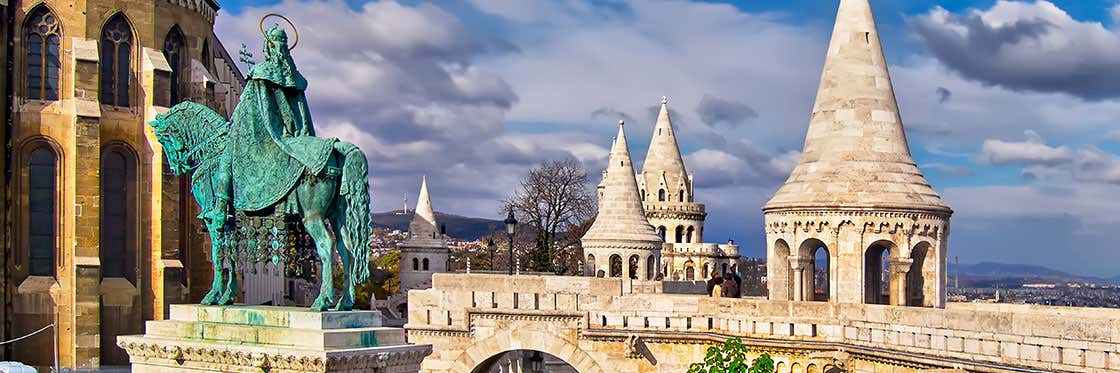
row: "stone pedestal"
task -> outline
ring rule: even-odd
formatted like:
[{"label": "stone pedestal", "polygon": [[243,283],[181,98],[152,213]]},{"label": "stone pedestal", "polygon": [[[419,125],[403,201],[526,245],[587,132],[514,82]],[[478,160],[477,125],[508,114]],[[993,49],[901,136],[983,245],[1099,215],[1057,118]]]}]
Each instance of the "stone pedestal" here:
[{"label": "stone pedestal", "polygon": [[432,352],[431,345],[410,345],[406,343],[404,329],[383,327],[380,311],[313,312],[304,308],[261,306],[223,306],[171,305],[170,320],[147,321],[145,335],[119,336],[116,343],[128,352],[133,372],[379,372],[391,373],[418,372],[421,360]]}]

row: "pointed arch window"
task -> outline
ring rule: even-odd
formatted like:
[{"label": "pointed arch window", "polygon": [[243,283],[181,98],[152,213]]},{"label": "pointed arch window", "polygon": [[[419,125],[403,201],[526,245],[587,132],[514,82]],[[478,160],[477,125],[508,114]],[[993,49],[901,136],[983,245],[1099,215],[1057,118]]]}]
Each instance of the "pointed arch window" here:
[{"label": "pointed arch window", "polygon": [[412,261],[412,266],[414,271],[418,271],[419,269],[419,262],[418,258],[413,258]]},{"label": "pointed arch window", "polygon": [[666,192],[664,189],[660,189],[658,193],[658,201],[663,202],[666,200]]},{"label": "pointed arch window", "polygon": [[428,271],[429,269],[429,260],[428,258],[424,258],[422,261],[422,270],[424,271]]},{"label": "pointed arch window", "polygon": [[100,100],[102,104],[117,106],[126,106],[130,105],[131,69],[133,38],[130,24],[123,14],[117,13],[106,22],[102,30],[100,41]]},{"label": "pointed arch window", "polygon": [[209,46],[208,39],[204,39],[201,49],[200,58],[203,65],[207,72],[212,72],[212,67],[211,69],[213,59],[211,56]]},{"label": "pointed arch window", "polygon": [[170,104],[173,105],[178,103],[183,99],[181,86],[182,70],[186,67],[185,58],[185,46],[183,33],[177,25],[172,27],[165,38],[163,49],[164,56],[171,70],[169,78],[170,88]]},{"label": "pointed arch window", "polygon": [[58,156],[50,146],[44,144],[33,149],[29,154],[28,167],[28,202],[27,211],[28,221],[29,275],[36,276],[54,276],[55,259],[57,238],[57,188]]},{"label": "pointed arch window", "polygon": [[58,100],[60,76],[60,49],[61,31],[60,20],[44,5],[39,5],[30,12],[26,20],[25,28],[27,40],[27,56],[26,60],[27,88],[26,97],[30,99],[43,100]]},{"label": "pointed arch window", "polygon": [[684,191],[682,190],[680,191],[679,192],[679,202],[685,202],[684,193]]},{"label": "pointed arch window", "polygon": [[100,249],[102,268],[102,277],[126,278],[136,284],[137,243],[138,239],[135,228],[138,224],[137,218],[136,178],[137,170],[136,159],[131,150],[122,145],[111,145],[102,153],[101,166],[101,202]]}]

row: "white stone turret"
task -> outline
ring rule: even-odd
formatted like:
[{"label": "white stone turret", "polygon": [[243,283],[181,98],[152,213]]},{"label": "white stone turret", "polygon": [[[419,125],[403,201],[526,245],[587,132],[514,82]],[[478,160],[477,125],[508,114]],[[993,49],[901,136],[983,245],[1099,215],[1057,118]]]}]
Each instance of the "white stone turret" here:
[{"label": "white stone turret", "polygon": [[[814,300],[942,306],[944,302],[945,256],[950,210],[925,179],[911,157],[869,0],[841,0],[800,162],[785,183],[763,208],[766,222],[770,295],[771,299]],[[815,258],[828,258],[829,268],[815,268]]]},{"label": "white stone turret", "polygon": [[413,216],[409,226],[409,238],[399,244],[400,254],[399,270],[400,282],[400,291],[405,297],[393,297],[398,301],[392,305],[397,312],[402,303],[407,301],[407,290],[431,288],[431,274],[448,272],[448,265],[450,253],[447,239],[441,230],[433,210],[426,180],[424,176],[421,186]]},{"label": "white stone turret", "polygon": [[587,256],[585,274],[638,279],[653,279],[656,275],[662,241],[648,221],[642,206],[632,163],[624,130],[624,122],[620,121],[618,135],[613,143],[603,184],[602,194],[596,219],[588,231],[581,239],[582,245]]}]

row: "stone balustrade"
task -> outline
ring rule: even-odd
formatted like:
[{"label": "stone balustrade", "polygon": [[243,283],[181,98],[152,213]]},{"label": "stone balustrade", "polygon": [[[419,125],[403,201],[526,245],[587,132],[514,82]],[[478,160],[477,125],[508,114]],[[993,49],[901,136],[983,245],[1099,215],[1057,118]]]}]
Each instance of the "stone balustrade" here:
[{"label": "stone balustrade", "polygon": [[[758,345],[777,345],[809,351],[834,350],[867,357],[878,356],[901,365],[995,371],[1021,370],[1054,371],[1120,371],[1120,314],[1113,310],[1002,304],[954,303],[943,309],[876,305],[736,299],[645,292],[624,294],[621,279],[577,277],[435,274],[431,290],[410,292],[408,330],[435,330],[471,333],[474,316],[488,314],[513,317],[578,318],[581,338],[623,338],[631,334],[652,340],[696,343],[737,336]],[[683,357],[697,362],[702,356]]]}]

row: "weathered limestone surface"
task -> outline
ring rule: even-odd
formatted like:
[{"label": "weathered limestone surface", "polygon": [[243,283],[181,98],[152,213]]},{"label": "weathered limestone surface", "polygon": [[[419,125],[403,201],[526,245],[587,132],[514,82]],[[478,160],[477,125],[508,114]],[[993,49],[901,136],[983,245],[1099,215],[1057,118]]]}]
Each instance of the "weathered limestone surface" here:
[{"label": "weathered limestone surface", "polygon": [[431,287],[431,274],[448,272],[448,264],[450,253],[447,237],[441,231],[433,208],[425,176],[422,181],[414,214],[408,228],[409,238],[399,244],[401,253],[399,265],[400,283],[400,291],[392,295],[386,301],[379,301],[379,307],[383,307],[389,311],[398,313],[396,317],[403,317],[407,303],[407,294],[410,289],[425,289]]},{"label": "weathered limestone surface", "polygon": [[[841,0],[801,158],[785,183],[763,208],[765,214],[769,297],[780,300],[826,300],[831,302],[862,303],[943,307],[950,208],[930,186],[911,157],[902,122],[869,0]],[[816,289],[814,258],[822,247],[828,260],[827,289]],[[889,280],[882,280],[878,272],[882,266],[890,264]],[[887,259],[880,259],[884,251],[890,252]]]},{"label": "weathered limestone surface", "polygon": [[[1120,314],[1104,309],[991,304],[952,303],[943,308],[925,308],[839,303],[717,298],[684,295],[623,293],[623,280],[580,277],[435,274],[433,289],[410,292],[408,333],[410,343],[432,344],[435,352],[422,362],[423,372],[467,372],[502,352],[524,349],[542,351],[563,359],[581,372],[682,372],[692,363],[700,361],[707,347],[730,337],[742,337],[754,354],[768,353],[788,369],[797,363],[800,368],[842,366],[849,371],[907,371],[962,368],[971,371],[1065,371],[1069,372],[1120,371]],[[632,335],[638,338],[633,346],[627,342]]]},{"label": "weathered limestone surface", "polygon": [[382,327],[381,313],[376,311],[314,312],[303,308],[256,306],[219,306],[171,305],[169,320],[147,322],[147,335],[118,337],[118,345],[129,353],[133,372],[335,372],[416,372],[420,362],[431,351],[431,346],[406,345],[404,329]]}]

